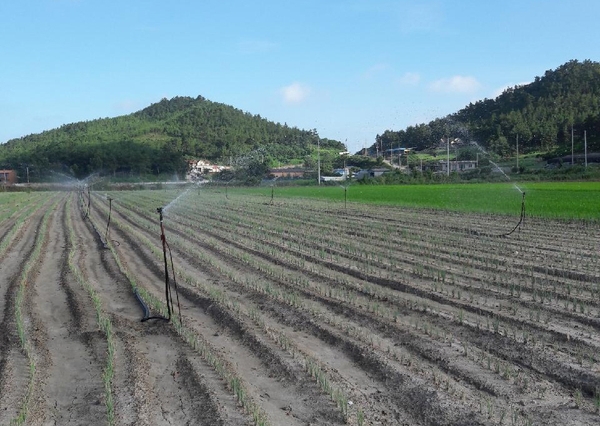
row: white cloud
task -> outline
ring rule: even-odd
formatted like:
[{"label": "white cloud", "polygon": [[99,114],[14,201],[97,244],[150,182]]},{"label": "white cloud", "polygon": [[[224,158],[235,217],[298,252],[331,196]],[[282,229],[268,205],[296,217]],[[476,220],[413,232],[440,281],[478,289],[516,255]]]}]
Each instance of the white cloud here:
[{"label": "white cloud", "polygon": [[405,86],[414,86],[418,85],[421,79],[420,74],[412,72],[406,72],[406,73],[397,79],[396,82],[398,85]]},{"label": "white cloud", "polygon": [[280,93],[285,104],[297,104],[302,102],[307,99],[311,92],[310,87],[301,83],[297,82],[293,82],[291,85],[285,86],[280,89]]},{"label": "white cloud", "polygon": [[434,92],[445,93],[475,93],[481,86],[478,80],[470,76],[462,76],[458,75],[448,78],[441,79],[433,82],[429,85],[429,89]]}]

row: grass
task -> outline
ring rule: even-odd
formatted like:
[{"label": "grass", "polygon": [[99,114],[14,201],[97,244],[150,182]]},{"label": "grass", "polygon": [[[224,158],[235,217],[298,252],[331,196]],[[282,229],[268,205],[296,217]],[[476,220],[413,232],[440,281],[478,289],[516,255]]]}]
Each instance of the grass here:
[{"label": "grass", "polygon": [[[526,215],[545,218],[578,219],[598,220],[600,208],[600,182],[528,182],[526,183],[500,183],[425,185],[390,185],[383,186],[353,185],[348,188],[348,201],[353,202],[394,205],[418,208],[426,208],[457,211],[518,215],[521,207],[521,194],[517,187],[526,193]],[[311,187],[283,187],[275,188],[275,198],[298,197],[328,199],[343,207],[344,191],[340,186],[313,186]],[[271,197],[270,188],[237,188],[230,190],[232,194],[259,194]]]}]

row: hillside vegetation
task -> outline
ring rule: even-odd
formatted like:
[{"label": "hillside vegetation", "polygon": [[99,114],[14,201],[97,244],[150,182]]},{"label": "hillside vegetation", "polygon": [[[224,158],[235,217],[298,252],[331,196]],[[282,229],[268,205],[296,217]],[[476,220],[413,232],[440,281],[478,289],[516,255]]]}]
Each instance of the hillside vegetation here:
[{"label": "hillside vegetation", "polygon": [[535,151],[550,152],[557,155],[571,152],[571,126],[574,134],[575,148],[579,153],[583,151],[584,131],[587,131],[588,151],[600,149],[600,63],[587,60],[583,62],[573,60],[553,70],[546,71],[542,77],[536,77],[532,83],[507,89],[495,99],[485,99],[471,104],[454,114],[399,131],[387,130],[376,137],[376,144],[369,148],[371,152],[398,146],[415,147],[420,150],[431,148],[439,144],[442,138],[460,138],[466,141],[477,141],[481,146],[502,156],[513,155],[516,150],[516,137],[519,136],[519,151],[523,153]]},{"label": "hillside vegetation", "polygon": [[323,147],[346,149],[340,142],[320,138],[316,130],[304,130],[272,122],[258,115],[254,115],[224,104],[212,102],[200,96],[196,98],[184,97],[175,97],[169,100],[165,99],[133,114],[122,116],[68,124],[55,129],[9,141],[0,147],[0,166],[21,170],[27,165],[33,170],[58,170],[82,177],[94,172],[172,173],[185,171],[185,158],[193,157],[228,163],[250,158],[266,163],[271,159],[284,162],[292,158],[302,158],[310,154],[319,140]]}]

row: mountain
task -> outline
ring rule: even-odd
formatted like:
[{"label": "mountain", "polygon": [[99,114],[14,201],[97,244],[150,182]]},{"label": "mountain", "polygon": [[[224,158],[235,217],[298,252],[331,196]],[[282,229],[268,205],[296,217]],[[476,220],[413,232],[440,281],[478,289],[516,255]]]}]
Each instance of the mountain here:
[{"label": "mountain", "polygon": [[185,158],[200,158],[228,163],[245,156],[260,158],[263,163],[270,159],[285,162],[293,158],[305,158],[319,142],[325,147],[345,149],[343,143],[320,138],[316,130],[302,130],[266,120],[259,115],[254,115],[224,104],[212,102],[200,96],[196,98],[180,97],[164,99],[140,111],[123,116],[81,122],[64,125],[59,128],[11,140],[0,146],[0,167],[19,169],[27,166],[38,171],[47,170],[66,171],[80,178],[94,172],[172,173],[185,171]]},{"label": "mountain", "polygon": [[507,89],[495,99],[486,99],[470,104],[456,113],[430,122],[398,131],[387,130],[381,135],[377,135],[376,142],[370,149],[371,153],[377,149],[402,146],[426,149],[438,145],[442,138],[449,137],[472,141],[502,156],[513,155],[516,148],[516,137],[519,136],[519,151],[523,153],[536,151],[560,153],[571,152],[571,126],[576,140],[576,149],[582,150],[583,144],[583,132],[587,132],[588,150],[600,150],[600,63],[587,60],[582,62],[572,60],[554,70],[549,70],[541,77],[536,77],[532,83]]}]

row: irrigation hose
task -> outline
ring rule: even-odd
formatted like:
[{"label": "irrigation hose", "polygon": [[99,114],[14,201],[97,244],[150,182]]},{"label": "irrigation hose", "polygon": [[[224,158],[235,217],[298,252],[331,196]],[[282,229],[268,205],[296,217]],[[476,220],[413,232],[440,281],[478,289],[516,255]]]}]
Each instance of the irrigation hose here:
[{"label": "irrigation hose", "polygon": [[141,322],[146,322],[146,321],[155,319],[158,320],[163,320],[168,322],[169,320],[165,317],[159,315],[155,316],[150,316],[150,310],[146,303],[143,300],[136,289],[134,293],[144,312],[144,316],[141,320]]},{"label": "irrigation hose", "polygon": [[522,197],[522,203],[521,208],[520,219],[516,226],[509,232],[507,233],[498,235],[498,237],[505,237],[509,236],[513,233],[514,233],[518,228],[520,232],[520,227],[524,220],[525,214],[525,192],[523,192]]},{"label": "irrigation hose", "polygon": [[169,272],[167,256],[167,249],[168,249],[171,262],[171,267],[178,309],[179,322],[182,324],[182,317],[175,272],[172,252],[166,240],[164,229],[163,216],[163,209],[158,207],[157,212],[159,213],[161,234],[161,240],[163,249],[163,253],[165,276],[165,296],[167,308],[167,317],[159,316],[154,316],[150,317],[150,312],[147,305],[143,302],[136,289],[135,294],[144,311],[144,316],[141,321],[144,322],[151,319],[159,319],[167,321],[171,321],[171,317],[174,312],[174,307],[169,277]]},{"label": "irrigation hose", "polygon": [[498,234],[493,234],[485,232],[480,232],[476,230],[470,231],[474,234],[480,236],[484,236],[497,238],[510,236],[512,234],[518,229],[520,230],[521,225],[524,223],[525,217],[525,191],[522,194],[522,200],[520,216],[519,221],[514,228],[510,231],[506,233]]}]

